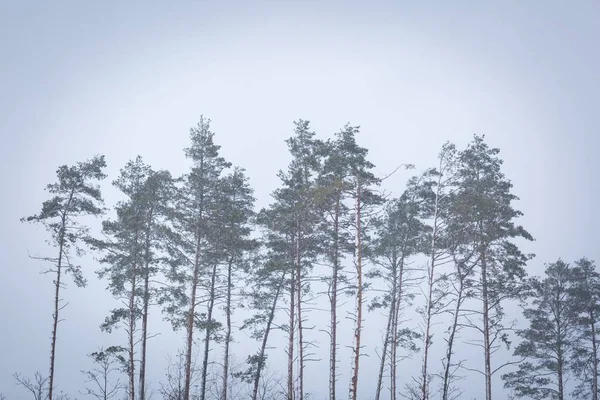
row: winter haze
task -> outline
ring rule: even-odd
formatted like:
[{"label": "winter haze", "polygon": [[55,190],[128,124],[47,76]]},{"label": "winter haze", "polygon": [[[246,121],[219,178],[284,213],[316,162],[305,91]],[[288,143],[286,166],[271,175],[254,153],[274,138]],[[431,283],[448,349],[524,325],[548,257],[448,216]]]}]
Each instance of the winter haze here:
[{"label": "winter haze", "polygon": [[[168,168],[175,177],[187,172],[190,165],[182,150],[189,145],[189,128],[197,123],[201,114],[211,119],[216,142],[227,160],[246,169],[255,193],[257,210],[271,203],[270,193],[281,185],[276,173],[287,168],[290,157],[284,140],[293,134],[295,119],[307,119],[319,138],[330,138],[348,122],[362,127],[356,141],[368,149],[377,174],[385,177],[405,162],[416,165],[413,171],[399,170],[383,183],[386,190],[399,197],[409,177],[435,164],[441,145],[448,139],[462,148],[477,134],[484,134],[489,145],[500,148],[505,172],[520,200],[514,205],[525,214],[519,221],[536,239],[522,244],[523,252],[537,254],[526,266],[531,275],[543,273],[543,264],[561,258],[569,262],[584,256],[600,262],[600,215],[596,203],[600,190],[598,150],[600,121],[600,3],[591,0],[574,2],[386,2],[207,2],[56,2],[4,1],[0,7],[0,81],[1,187],[4,193],[0,210],[0,270],[2,317],[0,332],[0,391],[10,400],[25,398],[27,392],[14,384],[13,373],[47,373],[53,298],[52,277],[39,274],[44,264],[27,256],[52,254],[43,227],[20,223],[19,218],[37,213],[47,196],[44,187],[56,179],[56,168],[100,154],[106,155],[108,178],[102,185],[107,208],[123,197],[110,183],[127,161],[139,154],[155,169]],[[80,261],[89,285],[81,290],[70,283],[61,296],[68,302],[59,325],[56,385],[81,400],[84,376],[79,371],[90,367],[86,354],[124,339],[124,332],[105,334],[98,328],[115,302],[95,275],[99,265],[91,252]],[[155,307],[151,314],[150,331],[161,334],[150,340],[148,378],[156,400],[159,381],[165,377],[166,357],[184,346],[184,331],[174,332]],[[365,357],[361,359],[360,399],[372,399],[385,318],[379,311],[366,314]],[[317,329],[306,334],[320,342],[319,361],[306,364],[306,391],[323,400],[328,396],[328,336]],[[241,364],[258,343],[234,328],[233,364]],[[351,353],[347,348],[340,349],[339,398],[347,396]],[[464,384],[464,399],[484,398],[483,379],[476,375]],[[401,381],[420,368],[420,353],[399,363]],[[268,358],[274,370],[284,376],[285,353],[277,349]],[[323,312],[310,313],[311,324],[328,324],[327,300],[322,299]],[[351,323],[341,322],[339,334],[342,347],[352,341]],[[474,369],[482,366],[484,357],[474,350],[468,359]],[[273,336],[272,345],[283,348],[287,340],[281,331]],[[494,391],[502,399],[502,383],[498,376]],[[220,345],[214,345],[214,356],[220,354]],[[244,310],[235,310],[238,323]],[[443,356],[436,352],[433,363]]]}]

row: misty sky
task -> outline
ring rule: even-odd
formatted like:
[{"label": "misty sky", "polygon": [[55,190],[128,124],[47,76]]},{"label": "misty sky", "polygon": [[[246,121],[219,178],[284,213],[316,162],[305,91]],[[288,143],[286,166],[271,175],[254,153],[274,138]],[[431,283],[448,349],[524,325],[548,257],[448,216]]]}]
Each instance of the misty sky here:
[{"label": "misty sky", "polygon": [[[507,175],[521,200],[516,205],[525,215],[520,221],[537,240],[522,247],[538,256],[528,265],[532,274],[541,273],[544,264],[560,257],[570,262],[585,255],[600,262],[598,194],[600,106],[600,5],[599,1],[498,1],[412,2],[260,1],[234,2],[182,1],[168,2],[35,2],[14,0],[0,2],[0,186],[2,193],[0,212],[0,303],[0,389],[10,400],[25,398],[25,393],[14,385],[12,373],[47,372],[51,322],[52,278],[38,274],[43,264],[27,256],[54,254],[44,243],[44,229],[19,222],[20,217],[37,213],[46,197],[43,186],[55,180],[56,167],[105,153],[110,178],[103,186],[108,207],[120,199],[109,183],[127,161],[139,154],[155,168],[168,168],[177,176],[190,167],[181,150],[188,145],[189,131],[202,114],[212,119],[215,140],[228,160],[247,169],[260,208],[270,203],[269,193],[279,185],[276,173],[290,161],[284,140],[293,133],[293,120],[308,119],[320,138],[330,137],[347,122],[361,126],[358,142],[366,147],[380,177],[404,163],[414,163],[418,172],[432,165],[442,144],[449,139],[462,148],[475,134],[485,134],[490,145],[500,148]],[[99,265],[89,256],[82,261],[89,288],[68,287],[63,296],[69,303],[59,329],[56,385],[75,396],[81,387],[80,369],[87,367],[86,354],[115,340],[98,329],[113,301],[93,273]],[[152,341],[149,377],[155,390],[164,373],[165,357],[182,345],[181,333],[171,333],[156,310],[153,328],[164,332]],[[327,394],[327,357],[308,367],[309,388],[319,400]],[[386,182],[387,189],[400,196],[410,172],[400,172]],[[361,383],[362,397],[373,395],[372,386],[365,378]],[[482,395],[483,378],[480,385],[469,385],[468,395]],[[347,389],[347,377],[339,382],[340,394]],[[255,344],[236,332],[237,342]],[[364,364],[377,363],[375,355]]]}]

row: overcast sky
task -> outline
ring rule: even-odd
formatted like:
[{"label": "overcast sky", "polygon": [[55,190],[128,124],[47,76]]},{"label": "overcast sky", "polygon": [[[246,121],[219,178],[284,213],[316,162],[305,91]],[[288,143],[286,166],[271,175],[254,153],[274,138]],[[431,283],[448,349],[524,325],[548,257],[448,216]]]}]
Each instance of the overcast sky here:
[{"label": "overcast sky", "polygon": [[[538,254],[529,267],[533,274],[543,271],[543,263],[562,257],[568,261],[584,256],[600,261],[598,195],[600,104],[600,2],[588,1],[408,2],[260,1],[232,2],[183,1],[169,2],[35,2],[14,0],[0,4],[0,186],[3,192],[0,210],[0,307],[0,390],[13,399],[26,398],[10,377],[15,372],[47,371],[51,322],[52,278],[39,275],[41,263],[28,259],[28,254],[51,254],[42,229],[20,223],[18,218],[38,212],[45,197],[44,186],[55,179],[56,167],[105,153],[111,181],[126,162],[140,153],[154,168],[168,168],[177,176],[189,168],[181,150],[188,145],[188,132],[202,114],[211,118],[216,140],[228,160],[247,169],[260,207],[269,203],[269,193],[279,185],[276,174],[289,160],[284,140],[292,134],[294,119],[308,119],[320,137],[329,137],[347,122],[361,126],[360,144],[366,146],[380,176],[389,173],[402,163],[414,163],[419,171],[433,164],[441,146],[447,139],[463,147],[475,133],[484,134],[491,146],[500,147],[506,174],[514,183],[514,193],[522,199],[515,205],[526,214],[521,221],[537,240],[522,249]],[[74,395],[81,388],[79,370],[86,367],[85,354],[113,342],[97,328],[109,310],[110,296],[92,274],[99,265],[86,259],[84,269],[91,286],[87,289],[68,288],[63,297],[69,301],[59,333],[56,384]],[[182,341],[167,329],[154,343],[149,374],[155,388],[163,375],[165,354],[174,352]],[[327,392],[326,362],[310,365],[308,389],[323,399]],[[387,188],[399,196],[408,174],[401,173],[388,180]],[[107,181],[105,197],[110,207],[119,199]],[[469,386],[468,395],[482,395],[483,383]],[[363,396],[372,396],[372,383],[361,381]],[[340,389],[346,390],[347,378],[340,380]],[[236,333],[239,342],[248,341]]]}]

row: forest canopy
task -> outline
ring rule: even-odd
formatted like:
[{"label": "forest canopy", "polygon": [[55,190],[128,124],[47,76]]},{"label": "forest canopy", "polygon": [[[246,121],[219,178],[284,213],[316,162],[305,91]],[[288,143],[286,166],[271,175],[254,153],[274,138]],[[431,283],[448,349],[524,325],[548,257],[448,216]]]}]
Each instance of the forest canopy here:
[{"label": "forest canopy", "polygon": [[[549,399],[598,399],[598,326],[600,315],[600,276],[592,259],[549,260],[523,252],[524,244],[535,239],[521,222],[511,179],[505,175],[499,149],[489,146],[484,135],[475,135],[463,149],[449,142],[440,145],[435,165],[422,169],[398,159],[396,171],[410,170],[413,175],[403,187],[387,193],[380,185],[392,175],[379,176],[367,149],[359,144],[361,127],[347,124],[329,139],[320,138],[305,119],[294,122],[292,137],[286,140],[291,162],[275,175],[280,180],[268,206],[257,210],[253,188],[244,168],[224,158],[209,119],[202,117],[189,133],[189,145],[181,152],[191,167],[181,177],[147,164],[141,156],[133,157],[115,176],[107,177],[105,157],[98,155],[70,166],[59,166],[39,212],[21,220],[42,225],[47,229],[48,255],[41,258],[54,296],[44,300],[53,311],[48,371],[27,375],[15,370],[14,380],[35,400],[76,398],[60,389],[63,381],[81,379],[86,389],[77,395],[99,399],[300,400],[320,397],[312,392],[317,383],[328,399],[462,400],[465,385],[480,385],[486,400],[512,398]],[[65,291],[65,281],[84,287],[89,280],[100,280],[119,306],[108,310],[99,328],[111,337],[112,346],[89,350],[90,367],[80,377],[66,376],[54,368],[63,343],[57,343],[61,325],[61,311],[80,291]],[[163,367],[165,374],[151,395],[148,390],[148,350],[156,333],[148,329],[150,319],[165,319],[185,344]],[[308,382],[307,370],[317,363],[328,365],[328,375],[318,382]],[[119,191],[123,200],[106,205],[102,193],[109,184]],[[543,276],[534,276],[527,271],[533,263],[546,266]],[[376,359],[377,371],[363,368],[365,358]],[[84,253],[92,255],[95,261],[82,263]],[[522,310],[516,320],[508,308]]]}]

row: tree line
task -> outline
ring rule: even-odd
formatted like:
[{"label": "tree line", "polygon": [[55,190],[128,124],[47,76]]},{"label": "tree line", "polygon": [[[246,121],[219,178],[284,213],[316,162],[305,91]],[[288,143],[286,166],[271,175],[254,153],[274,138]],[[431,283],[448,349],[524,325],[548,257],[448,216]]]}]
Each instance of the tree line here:
[{"label": "tree line", "polygon": [[[593,261],[583,258],[570,264],[560,260],[547,264],[543,277],[530,277],[526,270],[534,255],[522,253],[520,246],[534,238],[517,222],[523,213],[515,209],[511,182],[503,173],[500,153],[477,134],[463,150],[448,142],[441,147],[435,165],[410,178],[398,197],[380,189],[387,176],[377,176],[367,150],[356,142],[360,127],[347,124],[330,139],[319,139],[305,120],[295,121],[293,135],[286,141],[292,162],[277,174],[280,181],[269,206],[256,211],[253,191],[244,169],[223,158],[208,119],[203,117],[190,131],[190,145],[183,151],[191,166],[188,172],[176,178],[168,170],[155,170],[139,156],[125,164],[112,184],[124,197],[109,210],[104,204],[100,183],[107,178],[103,155],[57,169],[57,181],[46,188],[50,195],[38,214],[22,219],[46,226],[54,250],[45,258],[54,287],[49,374],[15,375],[15,379],[36,400],[69,399],[55,384],[55,360],[60,355],[56,345],[65,279],[69,278],[78,286],[84,286],[92,266],[81,267],[77,260],[87,250],[99,261],[94,271],[121,306],[109,311],[100,329],[107,332],[120,331],[126,340],[88,354],[94,367],[84,372],[87,386],[82,394],[101,399],[121,398],[148,400],[147,351],[153,336],[148,330],[150,309],[159,309],[186,344],[170,363],[158,394],[167,400],[309,399],[304,370],[316,360],[317,348],[327,348],[328,380],[328,400],[343,398],[450,400],[463,398],[462,379],[467,372],[479,378],[486,399],[514,397],[537,399],[598,399],[598,324],[600,316],[600,278]],[[237,330],[245,330],[256,342],[256,351],[245,355],[245,366],[232,366],[232,345]],[[368,352],[379,357],[373,394],[361,392],[361,362]],[[381,343],[364,343],[364,324],[376,310],[386,316]],[[269,355],[274,335],[284,335],[287,365],[270,365]],[[341,348],[351,349],[350,376],[340,374]],[[505,314],[506,305],[523,307],[521,328]],[[498,351],[515,341],[511,361],[498,357]],[[407,357],[419,361],[419,371],[403,370]],[[314,323],[314,312],[327,313],[328,324],[321,326]],[[88,228],[90,217],[103,218],[100,232]],[[351,320],[353,330],[338,330],[342,317]],[[434,342],[443,348],[442,360],[431,355]],[[503,387],[494,387],[493,378],[502,372]],[[314,331],[324,331],[325,343],[314,340]],[[467,347],[471,358],[458,358]],[[413,165],[401,164],[398,168],[413,169]]]}]

